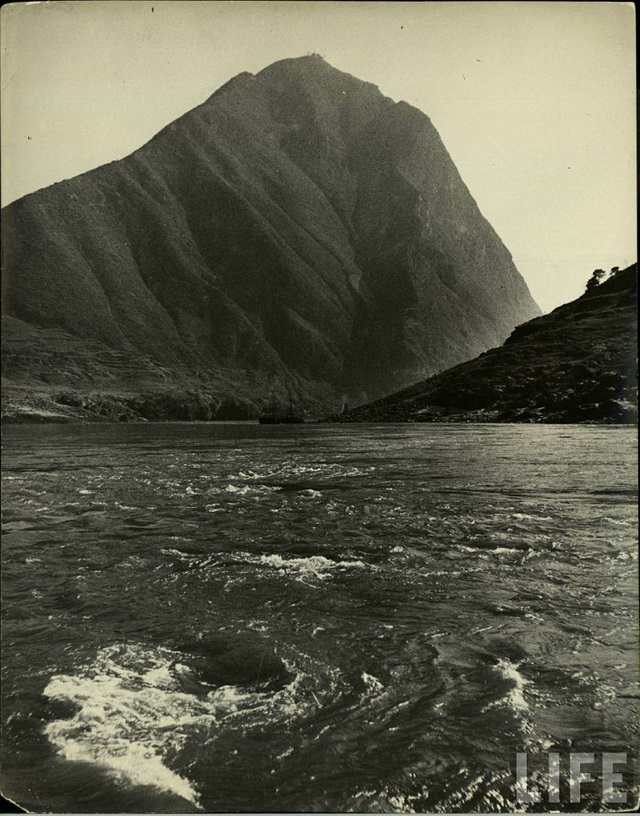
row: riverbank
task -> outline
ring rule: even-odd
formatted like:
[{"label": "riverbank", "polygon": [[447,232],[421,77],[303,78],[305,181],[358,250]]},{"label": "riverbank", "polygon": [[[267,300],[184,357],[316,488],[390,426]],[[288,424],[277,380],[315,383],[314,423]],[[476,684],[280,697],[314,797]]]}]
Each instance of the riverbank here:
[{"label": "riverbank", "polygon": [[219,398],[205,392],[169,390],[145,393],[99,390],[86,392],[50,387],[9,387],[3,389],[2,408],[2,423],[95,423],[242,420],[257,419],[260,412],[260,405],[250,400]]},{"label": "riverbank", "polygon": [[588,290],[583,296],[543,316],[518,326],[502,346],[382,399],[330,418],[333,422],[462,422],[578,424],[635,424],[637,420],[637,337],[636,264],[612,275],[607,281]]}]

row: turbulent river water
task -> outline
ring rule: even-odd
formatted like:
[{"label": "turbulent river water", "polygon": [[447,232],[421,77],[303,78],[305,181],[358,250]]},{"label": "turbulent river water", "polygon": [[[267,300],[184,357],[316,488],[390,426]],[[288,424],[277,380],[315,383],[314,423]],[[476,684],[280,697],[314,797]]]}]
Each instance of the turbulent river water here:
[{"label": "turbulent river water", "polygon": [[[544,810],[544,773],[530,770],[549,753],[623,751],[631,760],[637,747],[637,586],[635,430],[618,427],[503,425],[267,426],[222,423],[97,426],[10,426],[4,430],[3,643],[3,792],[32,811],[196,811],[461,812],[523,809],[516,799],[514,771],[518,751],[529,757],[529,789],[539,789]],[[585,799],[564,809],[602,810],[597,783],[583,785]],[[633,775],[625,774],[619,788],[632,802]]]}]

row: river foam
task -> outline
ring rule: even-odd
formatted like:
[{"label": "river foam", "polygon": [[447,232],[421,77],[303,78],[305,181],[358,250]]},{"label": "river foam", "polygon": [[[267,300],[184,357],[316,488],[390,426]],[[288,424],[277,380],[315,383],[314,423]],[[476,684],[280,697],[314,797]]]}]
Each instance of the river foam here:
[{"label": "river foam", "polygon": [[54,720],[46,726],[45,733],[58,752],[67,760],[88,762],[102,767],[121,781],[134,785],[149,785],[178,795],[195,805],[199,802],[197,792],[191,781],[166,765],[165,756],[169,749],[179,747],[184,739],[184,727],[200,718],[212,716],[207,707],[191,695],[182,693],[170,673],[171,655],[163,649],[150,652],[135,646],[122,647],[113,646],[102,650],[94,662],[73,675],[58,675],[53,677],[45,689],[45,695],[52,699],[74,704],[78,709],[71,719]]},{"label": "river foam", "polygon": [[[122,784],[151,787],[179,796],[194,806],[199,807],[199,790],[188,774],[189,764],[185,757],[190,741],[203,738],[214,740],[223,730],[262,728],[266,724],[280,721],[284,724],[305,716],[323,704],[322,699],[335,688],[335,679],[329,667],[316,666],[314,671],[297,671],[291,659],[281,659],[293,679],[275,691],[252,685],[212,685],[198,679],[197,667],[188,664],[193,655],[169,649],[136,644],[118,644],[101,649],[93,661],[78,669],[77,673],[52,676],[44,692],[49,699],[74,705],[77,710],[70,718],[53,720],[46,725],[45,734],[61,756],[72,762],[87,762],[100,767]],[[316,687],[320,678],[322,689]]]}]

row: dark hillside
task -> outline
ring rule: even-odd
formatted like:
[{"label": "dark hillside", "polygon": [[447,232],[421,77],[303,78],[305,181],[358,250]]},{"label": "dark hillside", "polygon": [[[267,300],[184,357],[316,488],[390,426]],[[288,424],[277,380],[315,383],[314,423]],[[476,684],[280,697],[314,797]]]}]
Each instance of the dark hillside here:
[{"label": "dark hillside", "polygon": [[576,300],[517,327],[502,346],[388,397],[334,417],[334,421],[369,422],[393,421],[586,422],[637,422],[637,268],[635,264],[616,274]]}]

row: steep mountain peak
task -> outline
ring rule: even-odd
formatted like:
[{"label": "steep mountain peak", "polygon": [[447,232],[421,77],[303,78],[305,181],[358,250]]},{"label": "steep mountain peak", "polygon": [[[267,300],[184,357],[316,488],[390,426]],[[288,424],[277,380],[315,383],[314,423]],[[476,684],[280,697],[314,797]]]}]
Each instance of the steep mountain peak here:
[{"label": "steep mountain peak", "polygon": [[356,77],[333,66],[318,54],[312,54],[299,57],[289,58],[275,62],[256,74],[256,78],[279,88],[294,85],[303,86],[310,91],[322,89],[326,92],[334,94],[361,91],[367,93],[373,91],[382,98],[381,94],[377,86]]},{"label": "steep mountain peak", "polygon": [[293,57],[287,57],[276,61],[265,67],[261,72],[269,72],[273,70],[278,70],[286,66],[294,66],[313,68],[317,68],[323,66],[335,70],[319,53],[315,52]]},{"label": "steep mountain peak", "polygon": [[[346,392],[354,402],[383,395],[471,357],[502,342],[518,324],[539,313],[507,250],[479,211],[428,117],[405,103],[394,104],[375,87],[333,67],[317,55],[282,60],[255,74],[239,73],[201,105],[167,127],[129,157],[30,195],[4,210],[8,312],[21,350],[28,341],[42,350],[41,362],[58,343],[57,363],[35,365],[29,354],[12,356],[18,376],[86,388],[95,381],[122,388],[124,371],[148,371],[150,387],[157,388],[159,365],[167,383],[191,382],[230,399],[268,403],[286,382],[310,403],[330,402]],[[119,360],[115,372],[86,358],[90,342],[104,345],[100,360]]]},{"label": "steep mountain peak", "polygon": [[260,71],[257,75],[266,77],[273,76],[280,74],[289,76],[293,74],[304,75],[311,75],[320,73],[327,74],[339,74],[343,73],[331,65],[319,54],[315,53],[297,57],[285,58],[272,63]]},{"label": "steep mountain peak", "polygon": [[[337,79],[350,76],[332,67],[319,54],[313,54],[276,61],[255,74],[245,70],[234,76],[213,92],[202,105],[208,105],[213,101],[232,92],[239,92],[250,83],[258,81],[276,84],[287,83],[296,83],[317,80],[321,77]],[[360,82],[354,78],[350,77],[353,81]]]}]

